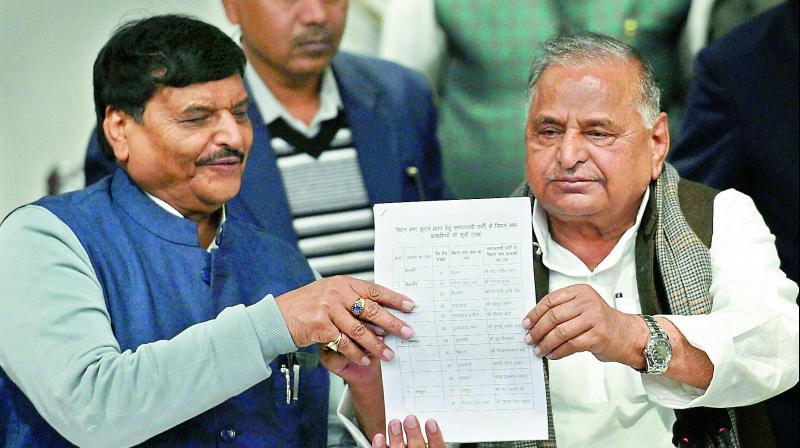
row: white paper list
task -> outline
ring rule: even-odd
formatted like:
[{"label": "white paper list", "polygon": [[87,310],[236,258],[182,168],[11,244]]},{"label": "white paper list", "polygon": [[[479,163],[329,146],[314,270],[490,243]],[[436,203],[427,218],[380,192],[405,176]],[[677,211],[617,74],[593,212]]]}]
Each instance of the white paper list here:
[{"label": "white paper list", "polygon": [[448,442],[466,442],[547,439],[547,421],[542,362],[523,341],[522,319],[535,303],[532,258],[531,202],[526,198],[492,199],[385,204],[375,205],[375,282],[412,297],[417,304],[413,313],[396,313],[414,328],[415,335],[409,342],[390,336],[385,342],[397,353],[394,361],[381,363],[387,420],[415,413],[422,420],[436,418]]}]

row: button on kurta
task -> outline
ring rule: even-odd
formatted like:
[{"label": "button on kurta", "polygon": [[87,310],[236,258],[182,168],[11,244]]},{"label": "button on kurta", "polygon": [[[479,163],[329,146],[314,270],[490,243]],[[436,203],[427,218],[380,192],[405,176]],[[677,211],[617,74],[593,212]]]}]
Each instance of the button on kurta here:
[{"label": "button on kurta", "polygon": [[211,275],[210,268],[206,267],[201,270],[201,277],[203,281],[207,284],[210,284]]}]

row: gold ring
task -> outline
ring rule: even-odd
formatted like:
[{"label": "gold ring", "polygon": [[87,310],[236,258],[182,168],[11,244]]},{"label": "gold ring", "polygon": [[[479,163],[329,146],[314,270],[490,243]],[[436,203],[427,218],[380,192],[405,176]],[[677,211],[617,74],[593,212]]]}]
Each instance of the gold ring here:
[{"label": "gold ring", "polygon": [[361,315],[364,311],[365,307],[365,300],[361,297],[359,297],[352,305],[350,309],[353,314],[357,317]]},{"label": "gold ring", "polygon": [[333,341],[328,342],[325,346],[326,349],[331,351],[338,352],[338,346],[342,338],[342,334],[341,331],[337,338]]}]

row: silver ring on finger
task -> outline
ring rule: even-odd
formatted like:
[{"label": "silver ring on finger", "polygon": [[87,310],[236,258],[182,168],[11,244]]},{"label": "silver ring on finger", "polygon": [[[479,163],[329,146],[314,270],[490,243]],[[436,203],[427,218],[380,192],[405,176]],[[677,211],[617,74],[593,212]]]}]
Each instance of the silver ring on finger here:
[{"label": "silver ring on finger", "polygon": [[336,339],[325,344],[325,349],[336,352],[338,352],[338,347],[343,335],[344,334],[340,332],[337,338]]}]

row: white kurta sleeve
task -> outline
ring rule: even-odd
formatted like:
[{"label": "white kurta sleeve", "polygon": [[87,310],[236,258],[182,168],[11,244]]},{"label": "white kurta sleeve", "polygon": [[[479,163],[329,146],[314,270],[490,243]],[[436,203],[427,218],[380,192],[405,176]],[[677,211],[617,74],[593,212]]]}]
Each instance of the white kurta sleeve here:
[{"label": "white kurta sleeve", "polygon": [[742,406],[762,401],[786,390],[798,382],[798,307],[796,303],[798,288],[779,268],[780,264],[772,235],[749,197],[734,190],[727,190],[718,194],[714,201],[713,230],[711,251],[713,277],[710,292],[713,299],[712,311],[708,315],[690,316],[664,316],[673,322],[692,345],[706,352],[714,366],[712,381],[706,390],[689,387],[665,377],[650,375],[642,375],[647,395],[657,403],[674,409],[699,406],[720,407]]}]

